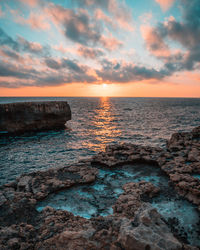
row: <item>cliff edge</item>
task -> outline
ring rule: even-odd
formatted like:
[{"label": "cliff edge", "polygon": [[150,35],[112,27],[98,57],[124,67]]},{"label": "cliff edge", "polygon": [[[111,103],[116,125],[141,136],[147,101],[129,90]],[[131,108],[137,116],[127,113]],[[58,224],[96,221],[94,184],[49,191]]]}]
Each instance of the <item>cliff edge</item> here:
[{"label": "cliff edge", "polygon": [[71,111],[70,107],[68,103],[64,101],[49,101],[47,102],[28,102],[18,103],[0,104],[0,132],[10,133],[14,133],[32,131],[53,129],[62,128],[65,126],[66,121],[71,120]]}]

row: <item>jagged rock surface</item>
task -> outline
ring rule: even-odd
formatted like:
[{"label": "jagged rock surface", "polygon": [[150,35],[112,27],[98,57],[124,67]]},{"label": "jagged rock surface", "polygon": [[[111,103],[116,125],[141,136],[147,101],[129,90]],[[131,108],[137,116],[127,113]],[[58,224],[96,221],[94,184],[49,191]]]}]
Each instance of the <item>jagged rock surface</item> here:
[{"label": "jagged rock surface", "polygon": [[179,194],[186,198],[191,202],[199,206],[200,211],[200,180],[194,177],[194,174],[200,175],[200,127],[197,127],[190,132],[176,133],[172,135],[170,139],[167,143],[167,148],[165,149],[149,147],[150,146],[140,146],[132,144],[111,145],[106,148],[105,152],[101,152],[96,156],[93,157],[93,163],[96,163],[110,167],[110,168],[127,163],[134,163],[138,162],[151,163],[157,164],[158,167],[162,169],[164,173],[168,175],[171,181],[174,185]]},{"label": "jagged rock surface", "polygon": [[193,174],[200,174],[200,161],[199,157],[200,149],[200,126],[191,132],[174,134],[168,142],[166,149],[145,147],[129,144],[110,146],[106,148],[106,151],[99,154],[92,159],[81,162],[73,166],[47,170],[23,175],[11,183],[0,187],[0,249],[95,249],[109,249],[116,250],[125,249],[129,250],[166,249],[180,249],[196,250],[196,247],[184,244],[175,238],[159,213],[148,203],[143,201],[142,197],[145,195],[150,198],[157,195],[159,189],[152,184],[144,181],[137,183],[126,183],[123,188],[124,192],[119,197],[113,206],[113,215],[88,219],[83,218],[66,211],[56,210],[50,207],[46,207],[40,214],[35,208],[36,202],[44,198],[51,193],[76,185],[94,182],[99,171],[93,166],[97,163],[110,168],[127,163],[141,162],[148,163],[152,163],[163,170],[163,174],[169,175],[170,180],[179,193],[190,201],[198,205],[200,211],[200,180],[194,177]]}]

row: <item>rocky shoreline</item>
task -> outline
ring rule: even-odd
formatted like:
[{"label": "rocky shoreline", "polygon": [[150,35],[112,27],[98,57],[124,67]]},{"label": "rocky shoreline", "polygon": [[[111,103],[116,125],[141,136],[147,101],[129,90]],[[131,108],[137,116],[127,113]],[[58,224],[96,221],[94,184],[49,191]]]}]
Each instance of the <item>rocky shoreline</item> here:
[{"label": "rocky shoreline", "polygon": [[130,144],[112,145],[107,147],[105,151],[100,153],[91,159],[85,160],[73,165],[55,169],[51,169],[22,175],[13,182],[0,187],[0,249],[110,249],[114,250],[127,249],[139,250],[156,249],[199,249],[200,246],[192,246],[176,236],[169,226],[169,225],[151,204],[148,202],[160,192],[159,188],[149,182],[144,181],[127,183],[122,187],[124,191],[118,198],[113,206],[113,214],[104,217],[100,216],[89,219],[74,215],[68,211],[56,210],[51,207],[47,207],[39,213],[36,209],[36,205],[39,201],[43,200],[50,194],[67,189],[73,186],[94,183],[98,175],[98,170],[97,166],[101,166],[110,169],[130,163],[132,164],[141,163],[153,164],[169,177],[169,183],[178,194],[192,203],[196,205],[200,214],[200,179],[195,176],[200,175],[200,126],[190,132],[180,133],[175,133],[167,143],[166,149],[147,147]]}]

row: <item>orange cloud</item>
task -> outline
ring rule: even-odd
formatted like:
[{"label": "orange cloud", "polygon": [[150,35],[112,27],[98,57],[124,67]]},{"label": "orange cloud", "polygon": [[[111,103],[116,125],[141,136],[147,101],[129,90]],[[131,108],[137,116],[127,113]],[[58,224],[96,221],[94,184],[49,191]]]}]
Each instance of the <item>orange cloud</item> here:
[{"label": "orange cloud", "polygon": [[155,0],[160,6],[163,11],[166,11],[171,8],[175,0]]}]

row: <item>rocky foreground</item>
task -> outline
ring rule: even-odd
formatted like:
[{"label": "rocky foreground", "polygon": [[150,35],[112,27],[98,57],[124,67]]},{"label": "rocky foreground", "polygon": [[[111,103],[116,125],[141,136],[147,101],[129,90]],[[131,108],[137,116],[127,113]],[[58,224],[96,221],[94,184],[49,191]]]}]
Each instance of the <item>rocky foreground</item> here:
[{"label": "rocky foreground", "polygon": [[159,194],[159,188],[149,182],[141,181],[137,183],[132,182],[128,183],[123,186],[124,191],[119,197],[113,206],[113,214],[105,217],[98,217],[87,219],[78,216],[74,216],[72,213],[47,207],[40,214],[36,209],[36,204],[52,193],[78,185],[94,183],[98,174],[97,164],[108,168],[112,168],[127,163],[148,163],[156,165],[161,169],[163,173],[169,177],[169,182],[180,195],[192,203],[197,205],[200,213],[200,179],[194,177],[200,174],[200,126],[191,132],[179,133],[175,133],[168,142],[166,149],[148,147],[126,144],[111,146],[107,147],[105,151],[92,158],[93,159],[83,161],[71,166],[43,171],[27,174],[21,176],[13,182],[5,185],[0,188],[0,249],[103,249],[119,250],[126,249],[138,250],[159,249],[199,249],[198,246],[192,246],[184,243],[181,238],[175,236],[162,216],[147,201]]},{"label": "rocky foreground", "polygon": [[47,130],[52,129],[63,128],[66,122],[71,119],[71,112],[70,107],[68,103],[63,101],[47,101],[45,102],[22,102],[16,103],[0,104],[0,132],[7,133],[22,133],[30,131]]}]

